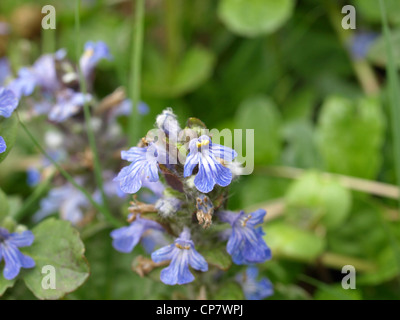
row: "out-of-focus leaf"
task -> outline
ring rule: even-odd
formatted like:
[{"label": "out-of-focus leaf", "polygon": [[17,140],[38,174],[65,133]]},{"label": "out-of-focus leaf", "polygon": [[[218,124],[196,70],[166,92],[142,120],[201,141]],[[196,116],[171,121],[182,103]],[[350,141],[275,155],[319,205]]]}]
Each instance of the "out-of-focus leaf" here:
[{"label": "out-of-focus leaf", "polygon": [[228,282],[217,291],[213,298],[213,299],[218,300],[244,300],[245,298],[243,292],[241,288],[238,283],[232,282]]},{"label": "out-of-focus leaf", "polygon": [[296,285],[286,285],[279,283],[274,285],[274,292],[273,299],[280,300],[310,300],[311,298],[310,294],[308,293],[302,288]]},{"label": "out-of-focus leaf", "polygon": [[221,0],[218,9],[218,13],[220,18],[231,31],[240,35],[250,37],[271,33],[275,31],[279,28],[291,17],[295,2],[292,0],[282,0],[278,1],[272,0]]},{"label": "out-of-focus leaf", "polygon": [[0,154],[0,163],[5,159],[13,147],[16,139],[18,126],[18,120],[16,114],[14,114],[9,118],[5,118],[1,117],[0,120],[0,136],[2,136],[7,146],[7,147],[6,151]]},{"label": "out-of-focus leaf", "polygon": [[285,125],[284,132],[285,139],[288,143],[282,155],[284,164],[290,166],[304,168],[319,168],[319,158],[314,141],[314,128],[310,120],[300,120],[295,122],[291,122],[290,125]]},{"label": "out-of-focus leaf", "polygon": [[384,247],[379,255],[377,259],[378,268],[375,272],[367,273],[360,275],[357,279],[358,284],[370,285],[376,285],[390,280],[399,275],[400,273],[399,267],[398,267],[394,251],[389,247]]},{"label": "out-of-focus leaf", "polygon": [[[367,54],[368,60],[377,65],[383,67],[385,67],[387,63],[386,46],[385,40],[384,36],[379,36],[381,37],[377,38],[371,46]],[[398,29],[392,31],[391,36],[391,42],[393,49],[394,47],[393,54],[394,61],[399,67],[400,63],[400,30]]]},{"label": "out-of-focus leaf", "polygon": [[331,172],[360,177],[368,179],[374,179],[379,169],[382,159],[382,154],[381,149],[383,145],[385,130],[385,119],[378,100],[374,98],[365,98],[355,101],[350,100],[346,98],[335,96],[331,96],[324,102],[319,119],[319,123],[317,133],[317,142],[318,148],[324,160],[327,171]]},{"label": "out-of-focus leaf", "polygon": [[343,187],[337,182],[333,180],[329,180],[325,179],[315,172],[311,172],[306,174],[292,184],[286,196],[287,204],[287,209],[288,219],[300,226],[307,227],[315,227],[316,224],[321,223],[326,227],[332,229],[341,225],[345,220],[350,212],[352,199],[351,192],[347,189]]},{"label": "out-of-focus leaf", "polygon": [[361,290],[357,289],[346,289],[348,290],[343,289],[341,285],[329,285],[331,286],[326,286],[318,288],[313,297],[317,300],[361,300],[362,298]]},{"label": "out-of-focus leaf", "polygon": [[15,283],[16,279],[15,277],[13,280],[6,280],[1,272],[0,277],[0,297],[4,294],[7,289],[13,287]]},{"label": "out-of-focus leaf", "polygon": [[206,81],[212,74],[215,58],[212,52],[199,46],[197,46],[188,50],[177,66],[173,69],[172,74],[168,72],[168,69],[166,65],[166,59],[157,52],[153,50],[150,54],[147,63],[144,65],[148,66],[145,70],[143,77],[143,89],[150,94],[154,94],[163,97],[176,97],[185,94],[194,90]]},{"label": "out-of-focus leaf", "polygon": [[[29,289],[40,299],[58,299],[75,290],[85,282],[89,275],[89,267],[84,255],[84,246],[77,231],[73,228],[69,222],[52,219],[47,219],[32,230],[35,237],[33,245],[25,249],[26,254],[33,258],[36,264],[35,268],[28,271],[24,271],[23,278]],[[42,274],[42,268],[49,265],[54,266],[56,274],[56,289],[44,289],[42,286],[42,281],[46,274]]]},{"label": "out-of-focus leaf", "polygon": [[[246,146],[246,156],[248,153],[250,146],[245,139],[247,139],[245,131],[247,129],[254,129],[254,159],[255,163],[269,164],[274,162],[280,154],[282,146],[280,131],[281,126],[281,116],[275,103],[269,98],[265,96],[259,95],[247,99],[241,103],[235,116],[236,118],[237,127],[243,130],[242,138],[242,146]],[[236,150],[240,155],[244,148],[241,149]]]},{"label": "out-of-focus leaf", "polygon": [[[359,12],[361,17],[371,22],[376,23],[382,22],[381,21],[380,6],[379,1],[373,0],[354,0],[354,5],[358,14]],[[385,0],[385,4],[387,9],[388,19],[391,23],[396,24],[400,24],[400,17],[398,13],[400,12],[400,2],[397,0]]]},{"label": "out-of-focus leaf", "polygon": [[201,251],[204,257],[208,263],[217,267],[222,270],[227,270],[232,265],[232,261],[231,258],[224,247],[218,246],[216,247],[206,249],[208,250]]},{"label": "out-of-focus leaf", "polygon": [[264,237],[265,241],[272,251],[272,256],[286,257],[287,258],[308,262],[315,260],[323,251],[325,247],[325,239],[319,237],[313,233],[296,227],[281,221],[271,223],[267,223],[263,228],[266,233]]}]

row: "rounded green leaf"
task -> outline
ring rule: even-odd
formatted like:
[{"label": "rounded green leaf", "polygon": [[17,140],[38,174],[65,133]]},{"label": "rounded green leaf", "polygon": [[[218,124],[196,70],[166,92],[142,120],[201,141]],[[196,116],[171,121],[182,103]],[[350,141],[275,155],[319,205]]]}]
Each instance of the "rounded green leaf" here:
[{"label": "rounded green leaf", "polygon": [[374,179],[380,167],[382,160],[382,151],[385,135],[385,118],[380,104],[378,100],[374,98],[365,98],[358,100],[351,100],[343,97],[333,96],[327,99],[324,103],[319,117],[319,121],[317,131],[317,143],[318,149],[325,163],[326,170],[330,172],[337,173],[369,179]]},{"label": "rounded green leaf", "polygon": [[[261,95],[249,98],[241,103],[236,114],[236,121],[237,127],[245,131],[242,134],[242,145],[247,147],[246,154],[248,155],[249,148],[251,145],[246,141],[247,137],[246,129],[254,129],[254,157],[255,163],[267,164],[272,163],[277,159],[281,152],[282,144],[280,132],[281,126],[281,116],[275,103],[266,96]],[[235,150],[240,154],[244,150]]]},{"label": "rounded green leaf", "polygon": [[232,263],[230,255],[226,252],[226,250],[225,246],[218,246],[205,250],[201,251],[204,257],[208,263],[215,266],[220,269],[225,271],[229,269]]},{"label": "rounded green leaf", "polygon": [[273,32],[282,26],[292,15],[295,2],[291,0],[221,0],[219,5],[218,12],[220,18],[232,32],[248,37],[252,37]]},{"label": "rounded green leaf", "polygon": [[[358,13],[360,13],[361,17],[374,23],[381,23],[381,18],[380,1],[374,0],[354,0],[354,5]],[[400,24],[400,17],[399,13],[400,9],[400,1],[396,0],[385,0],[386,11],[389,22],[396,24]]]},{"label": "rounded green leaf", "polygon": [[7,280],[4,278],[2,273],[0,273],[0,297],[4,294],[7,289],[13,287],[15,283],[17,278],[15,278],[12,280]]},{"label": "rounded green leaf", "polygon": [[315,172],[310,172],[301,177],[298,181],[293,182],[286,195],[287,207],[287,218],[297,225],[304,227],[314,227],[320,223],[329,228],[335,228],[341,225],[349,215],[352,201],[352,196],[350,191],[342,186],[337,182],[331,179],[324,178],[319,174]]},{"label": "rounded green leaf", "polygon": [[267,244],[271,249],[273,258],[276,257],[284,257],[301,261],[310,262],[316,259],[323,251],[325,247],[325,240],[319,237],[313,233],[288,224],[281,221],[278,221],[273,223],[269,223],[263,228],[266,232],[264,238]]},{"label": "rounded green leaf", "polygon": [[6,151],[0,154],[0,163],[6,158],[8,154],[11,150],[14,145],[16,139],[18,126],[18,120],[16,114],[14,113],[10,118],[6,118],[0,117],[0,136],[2,136],[6,143],[7,147]]},{"label": "rounded green leaf", "polygon": [[[68,293],[74,291],[85,282],[89,275],[89,267],[84,255],[85,248],[79,236],[78,231],[73,228],[69,222],[52,219],[47,219],[32,230],[35,237],[34,242],[31,247],[24,248],[24,253],[33,258],[36,264],[35,268],[30,270],[24,271],[23,278],[26,284],[36,297],[40,299],[60,299]],[[42,268],[45,266],[52,266],[55,268],[56,282],[56,289],[46,289],[42,287],[43,278],[47,275],[45,271],[42,275]]]},{"label": "rounded green leaf", "polygon": [[177,97],[188,93],[196,89],[206,81],[211,75],[214,67],[215,57],[211,51],[199,46],[195,46],[187,51],[176,66],[170,70],[167,64],[167,59],[155,50],[150,50],[145,65],[145,71],[143,75],[143,89],[150,94],[165,97]]}]

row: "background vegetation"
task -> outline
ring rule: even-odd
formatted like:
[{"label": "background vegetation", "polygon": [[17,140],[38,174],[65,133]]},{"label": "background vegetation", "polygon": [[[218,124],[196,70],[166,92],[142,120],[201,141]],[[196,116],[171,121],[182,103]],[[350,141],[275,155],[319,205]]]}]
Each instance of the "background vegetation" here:
[{"label": "background vegetation", "polygon": [[[397,68],[400,62],[400,1],[385,1],[392,39],[383,35],[379,1],[371,0],[336,1],[298,0],[146,0],[141,97],[151,111],[140,120],[138,130],[142,136],[153,125],[155,118],[165,107],[172,107],[181,120],[193,115],[206,123],[209,128],[255,128],[255,171],[232,185],[229,206],[232,210],[267,209],[266,238],[274,257],[261,266],[261,273],[274,283],[275,293],[270,299],[400,299],[400,252],[399,197],[395,155],[400,146],[394,142],[399,125],[395,120],[400,101],[396,99]],[[0,4],[0,19],[12,25],[12,33],[8,41],[0,36],[0,55],[8,55],[14,69],[33,63],[41,53],[65,47],[73,59],[76,48],[73,1],[19,1],[3,0]],[[81,288],[65,298],[70,299],[148,299],[188,297],[191,287],[169,287],[148,278],[141,278],[127,267],[141,249],[137,248],[131,256],[118,253],[112,248],[108,229],[84,237],[87,258],[91,267],[91,276]],[[135,2],[119,0],[81,1],[81,42],[103,40],[109,45],[114,61],[100,63],[96,73],[95,92],[100,99],[121,86],[128,87],[131,62],[131,34]],[[26,184],[26,171],[30,161],[41,156],[20,129],[15,147],[0,167],[0,187],[17,209],[34,190]],[[57,11],[57,30],[40,31],[41,5],[53,4]],[[343,30],[341,8],[347,4],[355,5],[357,13],[357,30]],[[353,265],[357,272],[357,290],[342,290],[343,265]],[[217,292],[209,292],[207,298],[238,299],[243,297],[239,287],[232,283]],[[4,298],[33,298],[20,282]],[[38,135],[45,131],[42,118],[30,123]],[[32,214],[39,208],[37,201],[29,207]],[[393,52],[393,60],[387,58],[387,48]],[[22,222],[31,225],[28,214]],[[232,267],[228,274],[234,274],[239,270]]]}]

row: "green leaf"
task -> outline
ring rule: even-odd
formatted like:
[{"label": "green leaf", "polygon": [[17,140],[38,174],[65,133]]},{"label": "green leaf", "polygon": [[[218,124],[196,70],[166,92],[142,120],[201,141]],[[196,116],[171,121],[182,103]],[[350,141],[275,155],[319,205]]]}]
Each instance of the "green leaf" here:
[{"label": "green leaf", "polygon": [[177,97],[193,91],[206,81],[212,74],[215,58],[212,52],[202,47],[197,46],[188,50],[178,65],[174,67],[172,73],[168,72],[165,58],[155,51],[150,51],[147,63],[145,65],[145,71],[143,75],[143,89],[151,94],[163,97]]},{"label": "green leaf", "polygon": [[292,0],[282,0],[278,1],[274,0],[221,0],[218,9],[218,13],[220,18],[231,31],[243,36],[252,37],[272,33],[282,26],[291,16],[293,12],[295,2]]},{"label": "green leaf", "polygon": [[[159,273],[162,268],[156,268],[150,274],[143,278],[133,271],[131,267],[133,260],[139,255],[145,255],[139,244],[130,255],[118,252],[112,247],[112,240],[110,236],[110,230],[106,230],[97,234],[85,242],[87,251],[86,256],[91,266],[91,275],[87,282],[80,288],[68,296],[68,298],[75,299],[91,299],[100,300],[119,299],[123,300],[132,299],[170,299],[173,292],[184,290],[183,286],[176,286],[172,287],[164,284],[159,280]],[[152,276],[157,277],[157,281],[150,280]]]},{"label": "green leaf", "polygon": [[241,288],[237,283],[233,282],[229,282],[225,284],[214,294],[213,299],[218,300],[244,300],[245,298],[243,292]]},{"label": "green leaf", "polygon": [[[387,64],[386,45],[384,36],[379,36],[373,43],[369,49],[367,55],[368,60],[377,65],[383,67],[385,67]],[[394,49],[393,54],[394,61],[397,66],[400,66],[400,29],[392,30],[391,37],[391,44]]]},{"label": "green leaf", "polygon": [[264,238],[267,244],[271,249],[272,253],[272,257],[283,257],[306,262],[311,262],[317,258],[323,251],[325,247],[325,239],[319,237],[313,233],[293,226],[281,221],[266,224],[263,229],[265,230],[266,234]]},{"label": "green leaf", "polygon": [[208,263],[215,266],[220,269],[225,271],[229,269],[232,264],[231,258],[229,254],[226,251],[226,247],[217,246],[216,247],[210,248],[206,250],[201,251],[204,257]]},{"label": "green leaf", "polygon": [[17,278],[15,278],[12,280],[7,280],[4,278],[2,273],[0,273],[0,297],[4,294],[7,289],[13,287],[15,283]]},{"label": "green leaf", "polygon": [[[24,252],[35,260],[36,266],[34,269],[27,271],[23,274],[23,278],[26,284],[38,299],[60,299],[68,293],[74,291],[85,282],[89,275],[89,267],[84,255],[84,246],[79,237],[79,233],[73,228],[69,222],[52,219],[47,219],[32,230],[35,236],[34,242],[31,246],[26,248]],[[56,289],[42,289],[42,279],[47,275],[42,273],[42,268],[47,265],[54,266],[56,273]]]},{"label": "green leaf", "polygon": [[343,97],[331,96],[324,102],[320,116],[317,132],[317,146],[324,160],[327,171],[369,179],[374,179],[380,167],[382,160],[382,154],[381,150],[383,146],[385,131],[385,119],[378,100],[374,98],[365,98],[355,101]]},{"label": "green leaf", "polygon": [[351,192],[334,180],[324,178],[316,172],[309,172],[302,176],[299,180],[295,181],[289,189],[286,196],[287,204],[287,215],[288,219],[297,225],[310,228],[316,226],[316,224],[321,223],[328,228],[335,228],[341,225],[350,213],[352,198]]},{"label": "green leaf", "polygon": [[[240,104],[235,117],[236,117],[237,128],[244,129],[254,129],[254,159],[255,163],[266,164],[272,163],[277,159],[281,152],[282,144],[280,133],[281,116],[276,105],[272,100],[265,96],[259,95],[247,99]],[[246,132],[243,132],[242,137],[243,146],[249,145],[246,143],[247,136]],[[243,149],[237,148],[238,154],[242,154]]]},{"label": "green leaf", "polygon": [[357,282],[364,285],[377,285],[390,280],[391,280],[400,274],[400,269],[397,263],[395,254],[391,247],[383,247],[377,259],[378,269],[373,272],[367,273],[361,275],[357,278]]},{"label": "green leaf", "polygon": [[[360,13],[360,16],[370,22],[377,23],[381,22],[380,7],[379,1],[375,0],[354,0],[354,5],[358,13]],[[385,2],[388,14],[388,19],[390,23],[396,24],[400,24],[400,15],[398,14],[400,10],[400,2],[397,0],[385,0]]]},{"label": "green leaf", "polygon": [[314,297],[317,300],[361,300],[362,298],[361,290],[359,289],[346,289],[348,290],[343,289],[341,285],[337,284],[329,286],[321,287],[315,292]]},{"label": "green leaf", "polygon": [[9,118],[5,118],[1,117],[0,120],[0,136],[2,136],[6,143],[7,147],[6,151],[0,154],[0,163],[5,159],[13,147],[16,139],[18,126],[18,120],[16,115],[15,113]]}]

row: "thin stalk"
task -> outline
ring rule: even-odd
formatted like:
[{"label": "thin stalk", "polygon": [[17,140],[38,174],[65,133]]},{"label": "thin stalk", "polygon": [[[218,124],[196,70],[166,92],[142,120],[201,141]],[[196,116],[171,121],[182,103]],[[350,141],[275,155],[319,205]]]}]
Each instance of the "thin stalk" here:
[{"label": "thin stalk", "polygon": [[[84,112],[85,122],[89,144],[91,151],[93,155],[93,161],[95,177],[97,185],[100,191],[103,203],[104,209],[103,211],[107,212],[107,216],[110,217],[112,216],[109,210],[107,202],[107,198],[104,191],[102,172],[99,156],[96,144],[95,135],[92,126],[90,109],[85,98],[83,108]],[[80,0],[76,0],[75,19],[75,25],[76,33],[75,37],[76,45],[76,56],[77,60],[80,83],[81,92],[85,95],[87,92],[86,80],[82,72],[79,62],[81,52],[80,33]]]},{"label": "thin stalk", "polygon": [[64,178],[83,194],[95,209],[102,213],[105,217],[113,226],[118,227],[122,224],[115,218],[111,215],[109,213],[103,206],[99,205],[87,191],[74,180],[72,176],[55,161],[44,149],[21,120],[18,115],[19,122],[21,126],[25,132],[39,150],[57,169]]},{"label": "thin stalk", "polygon": [[139,139],[140,127],[140,122],[138,110],[138,106],[140,101],[141,81],[142,56],[143,46],[144,20],[145,0],[132,0],[135,5],[135,18],[132,25],[132,34],[131,57],[131,62],[129,79],[128,84],[129,88],[128,89],[129,96],[132,102],[132,108],[129,120],[128,132],[130,145],[132,146],[136,145]]},{"label": "thin stalk", "polygon": [[[325,172],[320,172],[321,176],[327,179],[335,179],[343,186],[350,189],[378,196],[394,199],[398,199],[400,194],[397,186],[380,182],[369,180],[353,177]],[[260,174],[264,174],[270,176],[292,179],[297,179],[301,177],[307,170],[298,168],[281,166],[272,166],[268,167],[262,167],[256,170]]]},{"label": "thin stalk", "polygon": [[[397,72],[397,66],[394,59],[393,50],[391,43],[391,33],[389,29],[388,24],[385,5],[383,1],[380,0],[381,16],[383,33],[385,38],[387,59],[388,63],[387,67],[389,87],[389,94],[391,113],[393,140],[394,138],[393,146],[393,150],[395,158],[395,167],[397,180],[397,184],[400,190],[400,129],[399,125],[400,121],[400,91],[399,80]],[[400,197],[398,197],[399,203],[400,205]]]}]

